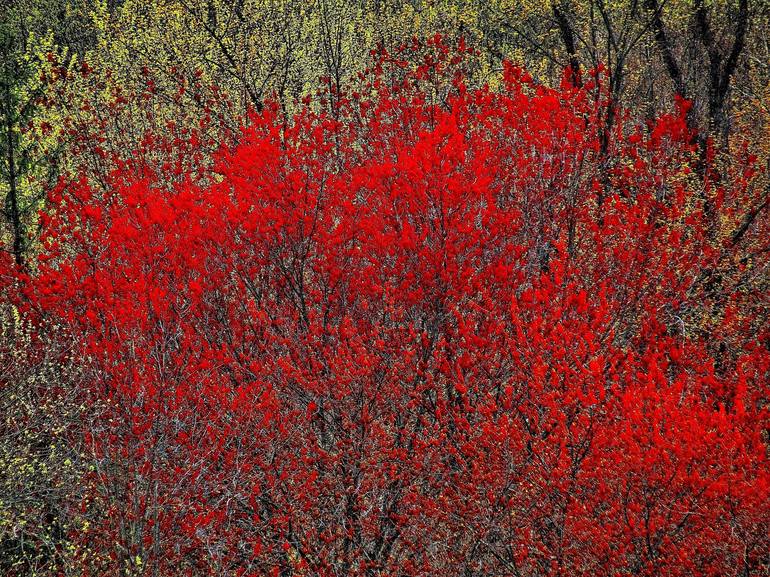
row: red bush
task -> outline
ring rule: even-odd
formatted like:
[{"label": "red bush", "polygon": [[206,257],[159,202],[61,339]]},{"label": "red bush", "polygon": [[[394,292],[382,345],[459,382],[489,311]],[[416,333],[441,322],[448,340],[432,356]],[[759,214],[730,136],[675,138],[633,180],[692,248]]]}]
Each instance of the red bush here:
[{"label": "red bush", "polygon": [[[97,194],[83,181],[54,192],[59,207],[45,223],[46,248],[28,292],[34,307],[76,336],[87,384],[80,394],[96,409],[85,439],[94,452],[93,489],[82,509],[93,525],[75,538],[100,553],[90,574],[116,574],[128,564],[165,575],[752,575],[768,568],[768,463],[761,433],[766,424],[767,324],[748,317],[762,296],[713,278],[736,247],[720,230],[752,192],[745,177],[707,185],[689,170],[693,150],[681,114],[661,119],[650,133],[621,120],[603,152],[595,84],[550,91],[509,67],[504,91],[466,91],[458,81],[439,106],[417,76],[378,92],[376,99],[342,98],[337,118],[304,110],[287,123],[273,109],[253,118],[238,146],[219,155],[209,182],[187,178],[169,186],[149,171],[116,173],[110,195]],[[741,245],[767,243],[767,223],[759,219],[740,238]]]}]

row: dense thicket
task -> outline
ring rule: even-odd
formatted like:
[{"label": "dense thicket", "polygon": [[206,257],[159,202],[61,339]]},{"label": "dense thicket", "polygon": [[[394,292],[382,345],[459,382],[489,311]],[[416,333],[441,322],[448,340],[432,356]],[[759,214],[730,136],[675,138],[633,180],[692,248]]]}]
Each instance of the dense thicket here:
[{"label": "dense thicket", "polygon": [[393,3],[29,0],[8,4],[1,26],[3,221],[0,275],[0,572],[11,575],[655,575],[767,575],[770,570],[768,471],[768,261],[765,4],[758,2]]}]

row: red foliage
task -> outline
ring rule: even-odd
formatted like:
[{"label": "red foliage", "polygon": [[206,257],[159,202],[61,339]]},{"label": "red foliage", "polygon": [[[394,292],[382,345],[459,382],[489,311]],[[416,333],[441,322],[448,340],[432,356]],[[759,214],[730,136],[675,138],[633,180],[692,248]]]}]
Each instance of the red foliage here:
[{"label": "red foliage", "polygon": [[[757,328],[745,317],[762,297],[723,282],[717,295],[710,274],[734,246],[711,228],[752,194],[748,181],[737,176],[705,212],[702,190],[686,170],[692,151],[681,114],[661,119],[650,134],[620,121],[605,155],[601,153],[595,85],[547,90],[511,66],[502,92],[465,90],[458,80],[442,105],[433,104],[418,76],[380,90],[373,100],[341,98],[335,117],[303,110],[288,124],[270,107],[245,129],[237,147],[219,154],[211,183],[189,179],[168,188],[152,172],[115,174],[109,199],[82,181],[53,192],[58,208],[44,225],[46,248],[28,292],[32,306],[78,337],[87,377],[82,396],[96,408],[87,438],[96,458],[89,504],[94,531],[74,536],[105,556],[92,574],[114,574],[137,559],[154,575],[750,575],[768,569],[768,461],[761,433],[766,425],[767,323]],[[758,219],[740,242],[767,244],[767,223]],[[713,341],[728,343],[728,352],[716,357]]]}]

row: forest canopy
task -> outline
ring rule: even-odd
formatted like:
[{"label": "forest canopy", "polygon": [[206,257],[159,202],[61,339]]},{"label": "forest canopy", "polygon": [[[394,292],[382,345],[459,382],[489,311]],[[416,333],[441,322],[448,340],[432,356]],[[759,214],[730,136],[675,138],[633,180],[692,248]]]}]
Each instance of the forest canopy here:
[{"label": "forest canopy", "polygon": [[10,576],[338,576],[757,576],[770,574],[770,357],[768,173],[769,6],[765,0],[346,1],[342,0],[0,0],[0,572]]}]

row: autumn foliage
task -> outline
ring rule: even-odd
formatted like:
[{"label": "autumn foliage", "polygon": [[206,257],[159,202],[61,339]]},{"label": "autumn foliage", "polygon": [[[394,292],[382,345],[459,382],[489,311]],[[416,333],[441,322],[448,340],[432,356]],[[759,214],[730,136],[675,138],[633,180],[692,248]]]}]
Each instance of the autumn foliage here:
[{"label": "autumn foliage", "polygon": [[[768,268],[768,219],[744,220],[744,208],[755,202],[752,159],[746,155],[718,171],[699,157],[686,123],[687,103],[647,125],[636,125],[621,111],[608,131],[600,72],[552,90],[538,85],[523,70],[507,65],[503,89],[466,89],[449,54],[446,60],[388,77],[381,69],[350,94],[333,94],[335,108],[302,107],[289,119],[274,105],[251,117],[234,145],[221,148],[210,171],[188,169],[189,141],[170,148],[162,171],[128,154],[102,188],[84,178],[54,188],[42,220],[43,247],[33,271],[0,275],[19,291],[4,291],[24,318],[71,344],[80,365],[76,394],[91,414],[73,434],[91,459],[71,508],[79,524],[70,531],[74,565],[82,575],[329,575],[701,576],[766,574],[770,562],[767,440],[768,324],[757,316],[767,295],[753,289],[750,272]],[[396,58],[382,64],[401,71]]]}]

